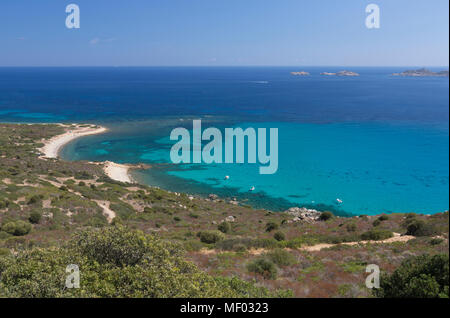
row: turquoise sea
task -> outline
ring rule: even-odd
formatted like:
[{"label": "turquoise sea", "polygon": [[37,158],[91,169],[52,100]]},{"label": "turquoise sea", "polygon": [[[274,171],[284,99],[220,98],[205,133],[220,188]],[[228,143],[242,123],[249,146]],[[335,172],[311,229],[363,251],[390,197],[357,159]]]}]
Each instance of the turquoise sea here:
[{"label": "turquoise sea", "polygon": [[[150,163],[152,169],[133,172],[133,176],[141,182],[175,191],[204,195],[214,193],[226,197],[235,197],[253,206],[281,210],[295,205],[334,211],[341,215],[402,212],[436,213],[449,209],[449,78],[413,78],[393,77],[388,74],[405,70],[401,68],[350,68],[361,77],[323,77],[320,72],[342,70],[333,67],[292,68],[190,68],[0,68],[0,122],[92,122],[109,126],[108,134],[86,137],[72,142],[61,151],[63,158],[69,160],[109,160],[124,163]],[[190,164],[172,165],[168,154],[173,143],[169,139],[170,129],[181,126],[192,130],[192,119],[202,119],[203,128],[250,127],[279,128],[279,168],[275,175],[262,175],[258,173],[259,164]],[[290,76],[290,71],[305,70],[313,74],[308,77]],[[338,197],[342,204],[335,202]]]}]

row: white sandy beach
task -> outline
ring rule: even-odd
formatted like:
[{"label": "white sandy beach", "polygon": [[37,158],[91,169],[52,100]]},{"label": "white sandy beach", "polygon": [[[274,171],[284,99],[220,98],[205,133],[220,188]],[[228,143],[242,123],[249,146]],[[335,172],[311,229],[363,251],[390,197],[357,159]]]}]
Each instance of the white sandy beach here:
[{"label": "white sandy beach", "polygon": [[[43,140],[44,146],[38,150],[44,154],[39,158],[58,158],[59,152],[63,146],[77,138],[90,135],[99,134],[106,132],[107,128],[99,126],[89,125],[90,126],[82,125],[66,125],[60,124],[61,126],[66,127],[68,131],[60,135],[54,137],[48,140]],[[122,182],[127,182],[131,183],[133,182],[129,174],[130,166],[107,161],[104,164],[103,168],[105,172],[111,179]]]},{"label": "white sandy beach", "polygon": [[105,172],[111,179],[122,182],[132,183],[133,181],[130,176],[129,173],[130,166],[129,165],[121,164],[113,163],[115,162],[106,161],[103,169],[104,169]]},{"label": "white sandy beach", "polygon": [[43,140],[44,146],[39,149],[44,155],[41,157],[50,158],[57,158],[60,150],[63,146],[73,140],[83,136],[98,134],[106,132],[108,128],[97,126],[87,126],[85,127],[81,125],[71,126],[67,125],[60,125],[69,129],[66,133],[56,136],[48,140]]}]

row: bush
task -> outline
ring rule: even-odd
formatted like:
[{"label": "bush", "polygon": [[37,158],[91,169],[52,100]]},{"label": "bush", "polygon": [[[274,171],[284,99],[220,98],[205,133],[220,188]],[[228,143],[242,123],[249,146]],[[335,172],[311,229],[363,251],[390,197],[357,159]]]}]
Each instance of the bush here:
[{"label": "bush", "polygon": [[421,220],[415,220],[407,226],[407,230],[406,234],[419,237],[424,236],[430,236],[436,234],[436,230],[435,229],[432,225]]},{"label": "bush", "polygon": [[34,224],[38,224],[40,221],[42,217],[42,214],[38,211],[32,211],[30,214],[29,219],[30,223]]},{"label": "bush", "polygon": [[249,263],[247,266],[248,271],[251,272],[256,273],[262,276],[266,279],[276,279],[278,272],[275,264],[271,261],[265,258],[259,258]]},{"label": "bush", "polygon": [[357,229],[357,225],[354,223],[350,223],[346,225],[346,228],[348,232],[355,232]]},{"label": "bush", "polygon": [[2,231],[3,231],[12,235],[17,236],[22,236],[28,234],[31,230],[32,226],[28,223],[20,220],[17,221],[9,222],[2,226]]},{"label": "bush", "polygon": [[246,252],[247,251],[247,247],[243,244],[236,244],[233,248],[234,251],[240,253]]},{"label": "bush", "polygon": [[278,241],[284,241],[285,239],[285,234],[282,232],[279,231],[274,234],[274,239]]},{"label": "bush", "polygon": [[325,211],[327,212],[322,212],[319,217],[319,220],[324,221],[326,221],[333,218],[334,216],[335,215],[331,212]]},{"label": "bush", "polygon": [[435,255],[436,256],[423,255],[416,257],[412,257],[406,260],[390,275],[383,275],[380,279],[380,288],[373,291],[377,297],[390,298],[435,298],[440,297],[449,298],[449,256],[445,254]]},{"label": "bush", "polygon": [[224,239],[224,237],[225,237],[223,233],[218,231],[201,231],[197,233],[197,235],[200,239],[201,242],[208,244],[213,244],[218,242]]},{"label": "bush", "polygon": [[374,220],[372,224],[374,228],[375,227],[376,227],[380,225],[381,223],[382,222],[378,219]]},{"label": "bush", "polygon": [[292,254],[287,251],[283,249],[274,249],[266,254],[267,258],[277,265],[280,266],[287,266],[292,265],[296,263],[296,259],[295,258]]},{"label": "bush", "polygon": [[153,213],[155,211],[150,207],[144,207],[144,208],[143,212],[147,214]]},{"label": "bush", "polygon": [[373,229],[371,230],[366,232],[362,234],[361,235],[361,239],[364,240],[382,240],[387,239],[393,237],[393,233],[392,232],[388,230],[377,229]]},{"label": "bush", "polygon": [[378,220],[383,221],[385,221],[389,219],[389,216],[384,214],[382,215],[378,218]]},{"label": "bush", "polygon": [[[2,297],[15,297],[38,298],[46,297],[121,298],[137,297],[142,298],[177,298],[181,297],[196,298],[226,297],[230,298],[253,297],[273,297],[277,295],[288,295],[288,293],[271,293],[265,288],[256,286],[252,283],[243,281],[237,278],[215,278],[198,269],[194,264],[185,260],[181,253],[180,246],[119,226],[93,230],[89,230],[78,233],[70,242],[62,246],[19,251],[15,257],[0,257],[0,288]],[[77,264],[82,272],[82,288],[64,288],[67,275],[66,268],[68,264]]]},{"label": "bush", "polygon": [[270,232],[274,230],[277,230],[279,227],[277,223],[273,222],[268,222],[265,227],[266,232]]},{"label": "bush", "polygon": [[41,201],[43,198],[43,196],[41,195],[35,195],[33,196],[29,199],[29,200],[27,204],[30,205],[35,204],[41,202]]},{"label": "bush", "polygon": [[441,238],[434,238],[430,240],[430,244],[433,245],[439,245],[445,241]]},{"label": "bush", "polygon": [[230,233],[231,231],[231,226],[229,222],[223,222],[218,225],[218,230],[223,233]]}]

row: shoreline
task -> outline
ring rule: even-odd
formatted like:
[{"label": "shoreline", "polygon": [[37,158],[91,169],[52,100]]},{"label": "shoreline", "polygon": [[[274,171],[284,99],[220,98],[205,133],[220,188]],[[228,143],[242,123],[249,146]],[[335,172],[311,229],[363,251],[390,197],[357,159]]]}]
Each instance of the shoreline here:
[{"label": "shoreline", "polygon": [[[44,146],[37,149],[43,154],[38,157],[41,159],[54,159],[59,158],[59,155],[62,148],[70,142],[81,137],[92,135],[101,134],[107,132],[108,128],[102,126],[96,125],[70,124],[68,125],[59,123],[59,126],[66,128],[66,132],[62,134],[53,137],[49,139],[43,140]],[[128,183],[134,183],[134,181],[130,175],[129,171],[132,165],[120,164],[109,161],[104,162],[92,162],[95,164],[102,164],[102,169],[108,177],[116,181]]]}]

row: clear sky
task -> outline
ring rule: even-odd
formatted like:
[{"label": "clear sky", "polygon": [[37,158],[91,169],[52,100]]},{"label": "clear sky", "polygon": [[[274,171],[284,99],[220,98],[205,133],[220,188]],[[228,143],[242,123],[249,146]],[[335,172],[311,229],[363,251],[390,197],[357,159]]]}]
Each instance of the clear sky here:
[{"label": "clear sky", "polygon": [[[0,66],[158,66],[195,65],[210,66],[233,65],[297,65],[312,66],[319,65],[354,66],[447,66],[449,57],[449,0],[32,0],[0,0]],[[81,29],[67,29],[65,25],[65,7],[71,3],[79,4],[81,12]],[[365,25],[365,6],[370,3],[378,4],[381,10],[380,29],[368,29]]]}]

